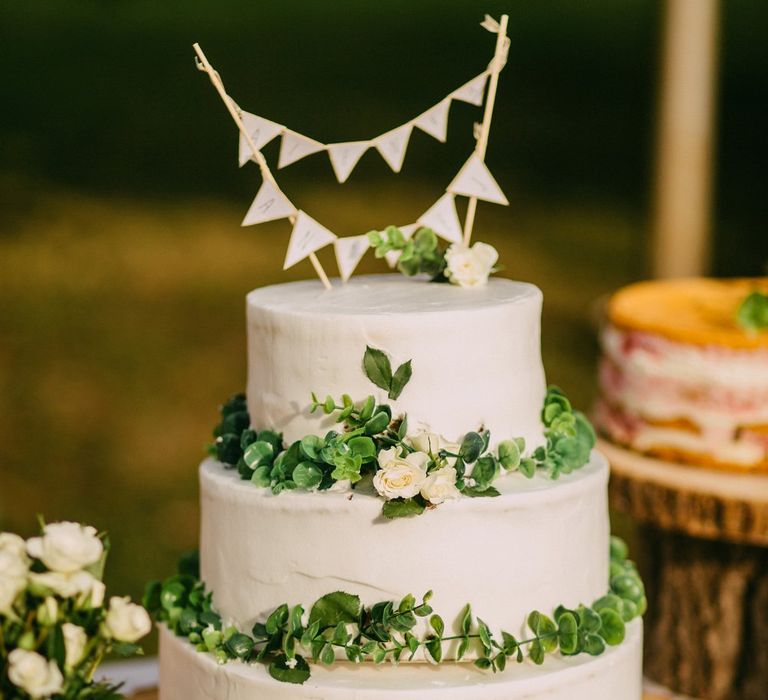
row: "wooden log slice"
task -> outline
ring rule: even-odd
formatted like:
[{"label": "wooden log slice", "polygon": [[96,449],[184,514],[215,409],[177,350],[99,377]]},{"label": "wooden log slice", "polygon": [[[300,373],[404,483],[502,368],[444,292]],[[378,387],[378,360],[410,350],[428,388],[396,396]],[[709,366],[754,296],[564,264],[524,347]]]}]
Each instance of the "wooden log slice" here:
[{"label": "wooden log slice", "polygon": [[611,465],[610,497],[612,508],[640,522],[650,524],[664,530],[681,532],[695,537],[768,547],[768,475],[725,472],[668,462],[644,456],[600,439],[598,447],[607,457]]}]

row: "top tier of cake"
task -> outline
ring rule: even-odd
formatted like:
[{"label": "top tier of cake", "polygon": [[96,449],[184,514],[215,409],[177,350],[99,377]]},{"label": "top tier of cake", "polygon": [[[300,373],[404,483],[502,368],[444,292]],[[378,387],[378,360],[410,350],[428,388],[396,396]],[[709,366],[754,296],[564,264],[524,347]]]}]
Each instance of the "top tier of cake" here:
[{"label": "top tier of cake", "polygon": [[[251,292],[247,298],[248,332],[248,407],[254,428],[280,430],[288,443],[310,434],[323,434],[334,426],[333,419],[310,411],[310,392],[337,397],[347,392],[356,402],[373,393],[378,402],[391,404],[394,414],[408,412],[410,431],[429,430],[455,442],[470,430],[489,429],[493,441],[522,436],[530,447],[543,443],[540,413],[545,392],[545,380],[540,351],[541,290],[530,284],[492,278],[485,287],[474,289],[419,282],[396,275],[358,276],[345,285],[338,283],[328,292],[315,281],[304,281],[265,287]],[[413,377],[397,401],[388,400],[385,392],[369,382],[360,366],[366,345],[388,352],[394,366],[412,359]]]}]

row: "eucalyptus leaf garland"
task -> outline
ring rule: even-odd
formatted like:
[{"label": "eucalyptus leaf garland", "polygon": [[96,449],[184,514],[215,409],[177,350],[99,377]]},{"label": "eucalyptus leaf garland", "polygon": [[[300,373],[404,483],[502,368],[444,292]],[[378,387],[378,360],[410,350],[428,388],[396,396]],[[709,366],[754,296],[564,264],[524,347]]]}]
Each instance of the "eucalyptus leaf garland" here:
[{"label": "eucalyptus leaf garland", "polygon": [[[199,579],[199,565],[196,552],[183,559],[175,576],[148,584],[143,604],[177,636],[186,637],[198,651],[212,654],[219,664],[232,660],[266,663],[271,676],[279,681],[302,684],[311,676],[310,663],[330,665],[338,661],[385,663],[412,659],[420,652],[433,663],[459,661],[472,652],[476,668],[498,672],[504,671],[509,661],[521,663],[526,657],[541,665],[547,655],[559,651],[563,656],[603,654],[607,647],[621,644],[625,637],[627,623],[644,614],[647,604],[644,587],[634,563],[628,559],[625,542],[612,536],[610,546],[609,592],[591,604],[570,609],[560,605],[549,616],[534,610],[526,618],[528,633],[522,640],[505,631],[495,635],[487,623],[473,615],[471,605],[465,605],[455,629],[449,631],[444,620],[430,605],[431,590],[418,600],[409,594],[399,601],[385,601],[363,606],[358,596],[340,591],[332,592],[315,601],[307,612],[302,605],[280,605],[262,622],[256,622],[249,635],[233,626],[224,626],[221,616],[213,610],[212,595]],[[419,617],[427,619],[428,631],[420,633],[416,631]],[[457,651],[449,660],[446,651],[452,643]]]},{"label": "eucalyptus leaf garland", "polygon": [[[348,482],[353,487],[365,479],[372,479],[380,469],[379,457],[383,451],[395,449],[395,453],[404,459],[416,451],[409,440],[407,415],[394,417],[390,405],[377,403],[373,394],[356,403],[347,393],[337,399],[329,395],[323,400],[311,393],[311,411],[335,416],[340,429],[329,431],[324,437],[308,435],[286,447],[281,434],[271,430],[251,429],[245,394],[236,394],[221,407],[221,420],[214,430],[215,441],[208,450],[224,465],[237,469],[241,478],[263,488],[270,488],[275,495],[288,490],[325,491],[338,482]],[[556,387],[549,387],[541,413],[546,443],[527,454],[523,438],[502,440],[494,451],[489,450],[490,432],[485,430],[467,432],[454,452],[443,448],[430,450],[426,476],[448,467],[455,472],[455,493],[469,497],[494,497],[501,494],[492,484],[502,473],[515,472],[529,478],[542,471],[552,480],[578,469],[588,463],[596,438],[593,428],[583,414],[574,410],[566,396]],[[373,384],[387,391],[389,398],[398,399],[412,376],[412,364],[410,360],[393,369],[389,357],[379,349],[366,347],[362,365],[363,371]],[[436,505],[418,492],[414,496],[393,498],[384,502],[382,512],[386,518],[407,517],[420,514]]]}]

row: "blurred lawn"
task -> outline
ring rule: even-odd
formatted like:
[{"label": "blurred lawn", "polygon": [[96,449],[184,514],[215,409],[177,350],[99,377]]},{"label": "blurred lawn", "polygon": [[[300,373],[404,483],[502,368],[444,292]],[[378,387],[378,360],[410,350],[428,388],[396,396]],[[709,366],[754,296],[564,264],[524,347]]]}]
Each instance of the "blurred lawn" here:
[{"label": "blurred lawn", "polygon": [[[180,552],[197,545],[197,466],[216,418],[216,405],[245,384],[244,294],[253,287],[313,274],[306,262],[284,275],[279,269],[289,231],[286,221],[243,230],[238,226],[244,207],[212,201],[165,203],[97,197],[61,192],[28,200],[28,210],[14,220],[14,235],[0,238],[0,411],[5,418],[0,423],[0,527],[31,533],[36,511],[50,518],[80,519],[109,530],[115,545],[108,574],[116,590],[138,594],[145,580],[170,572]],[[594,343],[589,320],[595,299],[632,277],[640,242],[641,224],[620,212],[606,212],[605,207],[568,207],[553,211],[530,202],[513,213],[481,203],[476,234],[500,248],[506,276],[533,281],[545,290],[544,353],[549,379],[563,385],[582,407],[592,396]],[[409,221],[435,194],[415,186],[394,189],[390,180],[376,189],[378,206],[365,197],[340,199],[335,190],[311,189],[305,193],[306,205],[323,221],[343,213],[343,220]],[[368,256],[362,271],[381,271],[384,263]],[[321,257],[330,270],[334,266],[327,249]]]}]

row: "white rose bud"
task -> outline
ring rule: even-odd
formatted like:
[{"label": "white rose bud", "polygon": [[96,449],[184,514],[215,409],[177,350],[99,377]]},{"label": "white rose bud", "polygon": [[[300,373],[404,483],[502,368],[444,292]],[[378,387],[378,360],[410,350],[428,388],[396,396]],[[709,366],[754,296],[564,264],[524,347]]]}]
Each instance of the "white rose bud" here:
[{"label": "white rose bud", "polygon": [[58,602],[54,597],[49,596],[38,606],[37,613],[37,619],[40,624],[44,626],[54,626],[58,617]]},{"label": "white rose bud", "polygon": [[147,612],[142,606],[132,603],[128,597],[112,597],[107,615],[104,624],[104,631],[107,636],[123,642],[135,642],[150,632],[151,628],[151,621]]},{"label": "white rose bud", "polygon": [[477,287],[485,285],[491,272],[498,259],[498,253],[495,248],[485,243],[477,242],[470,248],[461,243],[454,243],[447,250],[445,256],[447,266],[446,275],[451,283],[464,287]]},{"label": "white rose bud", "polygon": [[373,481],[374,486],[380,495],[387,500],[398,498],[411,498],[419,492],[422,483],[426,477],[426,467],[430,458],[428,454],[421,452],[413,452],[403,458],[398,456],[398,448],[393,448],[380,452],[378,458],[381,469],[376,472]]},{"label": "white rose bud", "polygon": [[[460,444],[447,441],[444,437],[432,432],[422,431],[408,438],[408,441],[413,448],[418,451],[428,453],[433,459],[437,460],[440,451],[445,451],[454,455],[458,455],[460,448]],[[453,456],[447,456],[441,462],[446,466],[454,466],[456,461],[457,457]]]},{"label": "white rose bud", "polygon": [[27,543],[27,551],[30,556],[42,561],[48,569],[55,572],[66,573],[73,573],[95,563],[101,558],[103,551],[103,545],[98,536],[95,528],[72,522],[61,522],[45,525],[42,537],[31,538]]},{"label": "white rose bud", "polygon": [[69,670],[73,669],[82,661],[85,649],[88,639],[85,629],[72,623],[67,622],[62,625],[62,632],[64,640],[65,650],[65,668]]},{"label": "white rose bud", "polygon": [[92,608],[99,607],[103,604],[105,587],[103,583],[87,572],[83,571],[79,571],[72,573],[46,572],[29,574],[33,590],[43,595],[51,593],[58,595],[63,598],[76,598],[78,607]]},{"label": "white rose bud", "polygon": [[8,656],[8,678],[14,685],[27,693],[34,699],[47,698],[63,691],[63,675],[54,661],[49,661],[41,655],[35,652],[17,648],[10,652]]},{"label": "white rose bud", "polygon": [[424,499],[435,505],[440,504],[448,500],[454,500],[460,498],[461,494],[455,484],[457,476],[455,468],[450,467],[444,467],[429,474],[421,486],[420,493]]}]

